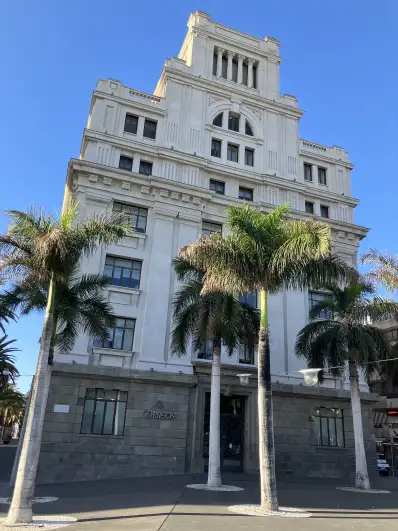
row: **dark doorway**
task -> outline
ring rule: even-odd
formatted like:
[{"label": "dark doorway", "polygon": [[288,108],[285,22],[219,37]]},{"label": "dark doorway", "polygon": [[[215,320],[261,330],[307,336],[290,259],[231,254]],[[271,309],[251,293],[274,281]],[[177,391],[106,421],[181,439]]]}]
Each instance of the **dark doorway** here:
[{"label": "dark doorway", "polygon": [[[220,400],[220,434],[221,470],[238,472],[243,470],[243,451],[244,405],[245,397],[241,396],[229,396],[221,395]],[[209,449],[210,408],[210,393],[206,393],[205,398],[204,432],[203,445],[203,455],[206,469],[208,465]]]}]

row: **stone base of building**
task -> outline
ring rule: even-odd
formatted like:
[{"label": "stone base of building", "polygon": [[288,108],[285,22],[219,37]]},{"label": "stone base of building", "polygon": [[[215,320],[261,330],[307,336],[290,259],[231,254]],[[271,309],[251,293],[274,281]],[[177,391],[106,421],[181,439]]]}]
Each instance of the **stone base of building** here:
[{"label": "stone base of building", "polygon": [[[160,475],[204,472],[206,467],[206,453],[208,437],[208,394],[210,390],[210,363],[197,362],[194,375],[133,371],[117,368],[62,364],[54,365],[45,422],[37,481],[41,484]],[[349,392],[293,385],[273,384],[275,446],[277,475],[286,478],[336,478],[350,480],[354,474],[354,442]],[[251,380],[247,386],[240,385],[237,375],[242,370],[238,367],[224,366],[222,372],[222,406],[221,419],[223,456],[222,467],[225,471],[241,471],[254,474],[258,471],[257,412],[257,388],[254,367]],[[110,398],[114,390],[127,394],[117,395],[127,402],[113,418],[113,432],[118,425],[119,435],[92,433],[88,431],[112,431],[112,427],[104,416],[104,404],[100,404],[91,421],[92,398],[108,391]],[[365,394],[362,401],[364,433],[370,475],[376,473],[376,458],[373,431],[372,405],[378,396]],[[322,421],[330,439],[323,433],[323,441],[319,441],[319,419],[315,416],[320,407],[322,411],[341,410],[344,427],[344,440],[337,442],[334,421]],[[111,398],[109,409],[114,408]],[[339,442],[342,447],[334,446]]]}]

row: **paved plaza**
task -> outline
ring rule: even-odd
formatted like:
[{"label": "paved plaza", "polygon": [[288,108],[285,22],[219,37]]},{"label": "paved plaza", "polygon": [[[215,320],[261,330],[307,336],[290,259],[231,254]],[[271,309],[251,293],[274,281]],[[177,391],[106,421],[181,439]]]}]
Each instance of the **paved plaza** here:
[{"label": "paved plaza", "polygon": [[[133,531],[219,531],[263,530],[265,525],[268,530],[288,531],[349,530],[353,529],[386,531],[397,525],[398,515],[398,479],[395,483],[392,478],[380,479],[374,487],[389,489],[391,494],[368,494],[339,491],[335,488],[342,483],[321,481],[278,483],[280,505],[306,509],[312,513],[312,517],[300,519],[264,518],[237,515],[228,510],[228,506],[235,504],[259,503],[258,478],[241,475],[227,475],[225,483],[245,488],[239,492],[213,492],[193,490],[184,487],[190,483],[200,483],[205,481],[205,476],[181,475],[170,477],[104,481],[38,486],[36,496],[57,496],[57,501],[44,504],[35,504],[34,513],[40,515],[66,515],[76,517],[78,522],[67,527],[69,531],[115,531],[129,529]],[[0,519],[5,513],[8,506],[0,504]]]}]

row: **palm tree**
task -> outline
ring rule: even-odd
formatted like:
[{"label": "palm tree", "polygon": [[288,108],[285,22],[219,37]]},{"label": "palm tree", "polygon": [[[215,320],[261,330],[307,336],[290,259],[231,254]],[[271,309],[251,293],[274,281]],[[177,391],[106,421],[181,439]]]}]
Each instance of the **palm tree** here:
[{"label": "palm tree", "polygon": [[22,421],[26,405],[26,396],[21,393],[17,391],[12,387],[8,386],[9,387],[0,390],[0,415],[3,419],[3,426],[11,426],[17,423],[20,424]]},{"label": "palm tree", "polygon": [[211,340],[213,353],[212,363],[210,417],[208,487],[216,488],[221,486],[220,458],[220,396],[221,346],[225,345],[230,356],[237,347],[242,346],[250,350],[254,349],[259,327],[259,311],[246,303],[240,302],[236,296],[219,292],[212,292],[202,295],[204,273],[183,260],[175,259],[174,266],[178,281],[184,282],[173,298],[173,312],[174,326],[172,332],[171,351],[178,356],[186,353],[187,343],[191,337],[194,350],[198,352]]},{"label": "palm tree", "polygon": [[91,255],[99,245],[109,245],[117,242],[125,236],[132,233],[132,229],[125,224],[125,218],[119,215],[103,216],[96,216],[91,219],[81,221],[77,219],[78,205],[75,203],[65,207],[58,219],[41,211],[32,209],[28,212],[9,211],[11,223],[6,234],[0,236],[0,273],[4,278],[19,283],[37,279],[48,283],[48,295],[36,373],[33,384],[25,435],[21,453],[13,497],[7,520],[8,525],[32,522],[32,499],[34,491],[36,472],[39,458],[43,423],[49,389],[51,370],[48,361],[54,330],[54,314],[57,283],[67,282],[83,256]]},{"label": "palm tree", "polygon": [[0,331],[4,333],[5,335],[5,328],[4,324],[8,324],[10,320],[16,320],[16,316],[2,296],[0,294]]},{"label": "palm tree", "polygon": [[371,265],[371,270],[366,276],[373,282],[380,283],[389,291],[393,292],[398,290],[398,257],[394,256],[387,252],[383,253],[379,252],[375,249],[371,248],[368,253],[365,253],[361,258],[361,263],[367,264]]},{"label": "palm tree", "polygon": [[289,209],[288,205],[283,205],[266,214],[252,209],[247,205],[229,207],[227,223],[230,233],[225,237],[219,234],[212,234],[180,250],[180,257],[205,271],[203,292],[219,291],[241,293],[260,290],[260,324],[258,354],[258,396],[261,509],[265,511],[278,511],[278,506],[275,475],[275,466],[272,401],[268,323],[268,295],[284,289],[302,289],[310,285],[320,285],[346,278],[348,274],[356,275],[343,261],[331,254],[331,231],[327,224],[316,221],[303,221],[291,219],[288,214]]},{"label": "palm tree", "polygon": [[[52,364],[54,347],[58,347],[61,352],[69,352],[72,348],[79,332],[82,331],[106,341],[108,335],[108,329],[114,325],[114,317],[111,305],[104,299],[103,290],[108,284],[108,278],[103,275],[84,275],[80,277],[76,268],[68,278],[55,281],[54,322],[48,363]],[[48,283],[31,275],[29,282],[23,281],[13,286],[11,290],[4,293],[3,297],[8,307],[15,311],[19,310],[22,315],[27,315],[32,312],[45,310],[48,298]]]},{"label": "palm tree", "polygon": [[4,334],[4,336],[0,338],[0,391],[8,386],[9,382],[15,383],[16,378],[19,374],[18,370],[15,365],[15,356],[11,354],[20,350],[11,346],[17,340],[8,340],[8,336]]},{"label": "palm tree", "polygon": [[[330,369],[333,375],[340,376],[348,361],[355,446],[356,475],[355,484],[357,488],[370,489],[364,446],[358,370],[360,366],[368,376],[376,367],[378,361],[388,359],[391,354],[391,347],[382,330],[370,323],[375,321],[398,316],[398,303],[375,296],[367,299],[366,295],[374,294],[374,288],[368,284],[359,282],[350,284],[345,287],[328,286],[328,295],[312,308],[310,315],[313,320],[299,332],[295,347],[296,355],[306,359],[309,366]],[[325,312],[330,318],[322,319],[317,319],[321,312]]]}]

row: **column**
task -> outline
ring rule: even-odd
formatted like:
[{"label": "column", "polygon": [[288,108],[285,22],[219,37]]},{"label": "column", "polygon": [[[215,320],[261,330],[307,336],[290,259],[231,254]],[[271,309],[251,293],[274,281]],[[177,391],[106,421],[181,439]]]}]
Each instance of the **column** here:
[{"label": "column", "polygon": [[238,84],[242,84],[243,76],[243,61],[245,58],[245,56],[239,54],[238,57],[238,67],[237,82]]},{"label": "column", "polygon": [[253,88],[253,68],[254,60],[249,58],[248,61],[248,88]]},{"label": "column", "polygon": [[222,56],[224,52],[224,50],[220,48],[217,48],[217,69],[216,73],[217,77],[222,77]]},{"label": "column", "polygon": [[311,174],[312,178],[312,182],[318,184],[318,166],[314,164],[312,164]]},{"label": "column", "polygon": [[228,58],[227,69],[227,80],[231,81],[232,79],[232,60],[235,53],[231,51],[228,51],[227,54]]}]

